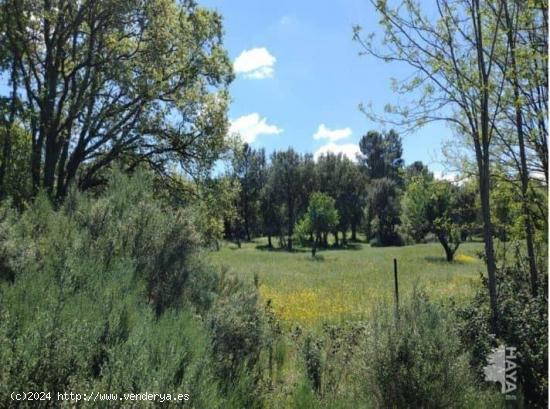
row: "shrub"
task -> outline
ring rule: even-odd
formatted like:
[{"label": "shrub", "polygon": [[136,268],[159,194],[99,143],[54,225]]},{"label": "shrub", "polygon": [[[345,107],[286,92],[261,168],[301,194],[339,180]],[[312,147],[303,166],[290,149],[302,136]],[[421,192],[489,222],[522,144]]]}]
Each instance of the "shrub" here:
[{"label": "shrub", "polygon": [[242,365],[252,368],[258,360],[262,345],[262,323],[257,304],[257,294],[241,287],[232,294],[219,300],[210,315],[210,325],[213,337],[212,341],[214,355],[217,360],[217,367],[221,379],[234,380]]},{"label": "shrub", "polygon": [[[230,334],[235,334],[231,344],[235,351],[255,351],[250,355],[239,355],[243,359],[256,356],[261,345],[255,331],[254,313],[255,302],[246,302],[245,288],[238,293],[222,292],[216,273],[202,263],[196,249],[196,237],[187,209],[176,210],[155,199],[149,175],[141,172],[130,178],[115,172],[104,192],[98,198],[72,191],[57,211],[42,194],[20,215],[4,209],[0,212],[0,255],[3,271],[9,271],[13,277],[0,283],[0,407],[10,407],[13,402],[8,401],[11,391],[32,390],[58,392],[91,390],[110,393],[150,392],[191,394],[188,406],[200,408],[243,407],[241,402],[252,395],[249,389],[255,387],[246,373],[234,381],[234,385],[252,385],[235,391],[222,388],[218,375],[213,369],[219,361],[219,354],[213,354],[212,334],[197,312],[205,314],[217,304],[217,315],[222,316],[225,306],[236,311],[231,317],[243,317],[231,331],[232,321],[222,321]],[[133,406],[135,402],[103,402],[103,407]],[[181,406],[172,402],[163,406]],[[245,335],[237,335],[241,327]]]},{"label": "shrub", "polygon": [[516,348],[516,363],[519,388],[528,407],[533,408],[546,408],[548,404],[548,312],[547,296],[542,288],[537,296],[532,296],[526,268],[517,263],[516,265],[500,268],[498,272],[499,320],[499,332],[498,337],[490,333],[490,312],[486,279],[482,278],[480,287],[470,305],[458,309],[460,334],[465,348],[471,352],[471,362],[479,377],[483,377],[483,368],[486,364],[487,356],[493,348],[501,344]]},{"label": "shrub", "polygon": [[[462,352],[453,319],[446,310],[430,302],[420,293],[415,293],[409,303],[404,304],[400,310],[400,319],[396,322],[392,311],[385,310],[378,312],[371,325],[372,336],[368,342],[365,356],[366,384],[366,393],[377,407],[390,408],[432,408],[443,407],[466,408],[471,400],[471,395],[475,393],[479,396],[484,393],[478,390],[472,378],[468,365],[468,356]],[[487,407],[493,407],[494,400]]]}]

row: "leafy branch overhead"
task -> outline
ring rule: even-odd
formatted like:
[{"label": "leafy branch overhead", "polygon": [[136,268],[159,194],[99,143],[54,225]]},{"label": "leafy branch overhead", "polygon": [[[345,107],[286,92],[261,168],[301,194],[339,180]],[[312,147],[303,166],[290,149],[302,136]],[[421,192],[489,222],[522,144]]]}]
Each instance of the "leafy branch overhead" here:
[{"label": "leafy branch overhead", "polygon": [[32,139],[31,173],[34,190],[44,187],[52,195],[63,196],[72,180],[84,189],[97,183],[103,169],[117,159],[122,159],[130,169],[144,162],[161,174],[166,173],[174,166],[179,166],[187,172],[196,172],[214,162],[223,148],[227,124],[227,87],[233,77],[230,61],[223,47],[221,16],[215,12],[200,7],[191,1],[178,2],[171,0],[112,2],[83,1],[79,2],[53,1],[44,2],[3,0],[0,4],[2,11],[1,25],[2,71],[15,84],[11,99],[16,102],[11,126],[23,127]]}]

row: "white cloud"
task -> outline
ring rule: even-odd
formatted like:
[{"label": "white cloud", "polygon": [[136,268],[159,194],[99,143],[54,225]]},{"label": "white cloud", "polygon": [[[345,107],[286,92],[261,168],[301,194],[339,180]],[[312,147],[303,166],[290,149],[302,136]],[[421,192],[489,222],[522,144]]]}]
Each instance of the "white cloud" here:
[{"label": "white cloud", "polygon": [[340,129],[334,129],[332,130],[328,128],[323,124],[320,124],[316,132],[312,137],[317,140],[322,139],[327,139],[332,142],[349,137],[352,133],[352,131],[349,127]]},{"label": "white cloud", "polygon": [[434,178],[440,180],[446,180],[452,182],[456,182],[458,179],[458,174],[455,172],[449,172],[439,171],[435,170],[437,171],[433,171]]},{"label": "white cloud", "polygon": [[314,159],[316,160],[323,154],[331,152],[336,154],[341,153],[346,156],[351,160],[356,161],[357,159],[356,155],[360,152],[358,144],[338,144],[331,142],[322,146],[314,153]]},{"label": "white cloud", "polygon": [[280,134],[284,130],[274,125],[268,124],[266,117],[262,118],[258,113],[251,113],[251,114],[242,116],[234,120],[231,120],[231,124],[229,130],[229,134],[239,134],[244,142],[251,143],[255,141],[258,135],[273,135]]},{"label": "white cloud", "polygon": [[233,66],[235,73],[244,75],[246,78],[259,79],[269,78],[273,76],[274,69],[273,67],[276,61],[276,59],[266,48],[262,47],[242,51],[240,55],[235,60]]}]

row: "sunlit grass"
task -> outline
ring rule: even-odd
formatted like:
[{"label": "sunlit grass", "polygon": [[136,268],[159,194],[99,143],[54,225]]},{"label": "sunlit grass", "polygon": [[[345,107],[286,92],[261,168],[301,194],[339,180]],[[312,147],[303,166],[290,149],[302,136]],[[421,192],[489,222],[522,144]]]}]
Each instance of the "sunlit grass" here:
[{"label": "sunlit grass", "polygon": [[401,247],[373,248],[364,243],[355,243],[347,249],[331,249],[318,252],[318,257],[313,260],[308,249],[298,248],[292,253],[279,250],[266,250],[264,239],[258,239],[239,248],[232,244],[226,244],[218,251],[210,254],[215,264],[225,266],[244,280],[251,281],[256,273],[260,282],[260,292],[263,299],[272,301],[273,309],[280,320],[287,325],[298,324],[311,327],[326,321],[337,321],[366,318],[374,307],[384,302],[394,302],[393,258],[398,259],[399,290],[401,298],[407,297],[415,286],[423,288],[431,299],[447,302],[451,297],[460,303],[472,293],[484,265],[475,253],[482,248],[480,243],[462,243],[453,263],[446,262],[442,247],[437,243],[432,243]]}]

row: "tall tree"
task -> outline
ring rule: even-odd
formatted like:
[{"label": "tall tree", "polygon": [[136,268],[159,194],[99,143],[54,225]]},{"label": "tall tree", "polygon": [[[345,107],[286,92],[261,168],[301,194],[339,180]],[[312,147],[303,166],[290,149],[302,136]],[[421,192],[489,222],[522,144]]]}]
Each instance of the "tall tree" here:
[{"label": "tall tree", "polygon": [[[515,161],[520,179],[521,187],[522,210],[525,221],[526,242],[532,294],[537,295],[538,277],[534,246],[534,233],[532,217],[529,207],[528,191],[529,187],[529,172],[527,164],[527,147],[526,128],[524,124],[524,118],[523,97],[520,83],[525,82],[522,77],[526,72],[524,68],[526,64],[522,59],[521,52],[521,46],[518,46],[518,39],[525,23],[525,7],[514,0],[500,0],[502,12],[494,8],[495,18],[499,19],[506,34],[507,48],[506,53],[497,61],[511,89],[511,101],[510,106],[513,113],[511,119],[515,129],[515,136],[517,143],[513,144],[519,152],[519,160]],[[532,18],[532,11],[527,11],[528,19]],[[515,156],[514,148],[510,148],[510,153]],[[509,148],[509,144],[504,144]]]},{"label": "tall tree", "polygon": [[[1,14],[4,18],[1,54],[8,56],[12,63],[0,65],[3,76],[7,70],[18,93],[19,119],[32,137],[31,169],[34,189],[44,188],[52,196],[64,196],[69,183],[75,180],[82,189],[97,184],[100,171],[121,157],[130,168],[143,161],[160,173],[166,173],[176,165],[187,171],[195,171],[211,165],[217,158],[226,133],[227,87],[232,78],[231,64],[223,48],[221,17],[215,12],[199,7],[192,1],[161,0],[113,2],[48,0],[41,2],[30,0],[0,0]],[[13,88],[7,98],[15,101]]]},{"label": "tall tree", "polygon": [[346,244],[347,238],[346,234],[351,227],[352,231],[352,239],[356,241],[356,229],[361,220],[365,189],[364,176],[359,169],[358,165],[342,154],[327,153],[319,157],[317,161],[317,176],[319,180],[319,190],[333,198],[339,215],[339,223],[334,227],[333,232],[335,236],[335,243],[337,246],[339,241],[338,232],[342,232],[342,238],[343,244]]},{"label": "tall tree", "polygon": [[[385,37],[384,46],[385,50],[381,50],[375,45],[373,36],[363,37],[359,27],[355,28],[354,39],[358,41],[366,53],[387,61],[396,61],[408,64],[414,72],[410,79],[396,84],[396,91],[404,94],[420,96],[408,107],[389,107],[388,112],[399,114],[398,119],[389,122],[415,128],[431,121],[442,120],[455,125],[457,131],[470,137],[476,159],[483,224],[483,228],[493,331],[498,334],[498,318],[496,268],[492,230],[490,199],[490,174],[491,146],[497,118],[501,110],[501,97],[504,79],[494,67],[502,32],[502,27],[498,19],[491,18],[490,0],[436,0],[433,12],[428,16],[414,0],[405,0],[401,7],[393,8],[384,0],[370,0],[380,15]],[[496,15],[502,15],[502,4],[497,4]]]},{"label": "tall tree", "polygon": [[[359,143],[361,154],[359,158],[368,181],[368,195],[365,224],[367,240],[372,239],[372,224],[376,222],[375,234],[382,245],[396,244],[395,225],[399,223],[399,212],[398,197],[400,193],[399,188],[403,186],[402,171],[403,164],[401,140],[397,132],[391,130],[386,133],[380,133],[376,131],[370,131],[362,137]],[[391,194],[395,197],[384,197],[383,194]]]},{"label": "tall tree", "polygon": [[270,177],[273,179],[269,182],[276,186],[277,196],[280,200],[286,215],[287,250],[292,251],[294,227],[297,219],[297,213],[303,199],[301,195],[303,183],[302,171],[301,167],[302,161],[302,157],[291,148],[285,151],[277,151],[272,154],[271,159],[271,168]]},{"label": "tall tree", "polygon": [[405,171],[404,173],[406,185],[415,177],[420,177],[426,180],[433,180],[434,177],[432,172],[430,172],[427,166],[421,161],[416,161],[411,164],[405,167]]},{"label": "tall tree", "polygon": [[273,247],[272,241],[272,237],[276,236],[280,238],[282,235],[284,216],[282,213],[282,209],[278,195],[278,182],[272,173],[273,168],[268,166],[266,176],[265,183],[260,193],[260,210],[262,222],[262,232],[267,236],[269,249]]},{"label": "tall tree", "polygon": [[238,208],[243,224],[245,234],[247,241],[251,240],[252,233],[258,231],[258,215],[260,194],[265,178],[265,168],[266,164],[265,157],[265,152],[263,149],[255,150],[246,143],[237,147],[234,151],[232,159],[232,176],[238,180],[240,184],[240,196],[238,204]]},{"label": "tall tree", "polygon": [[367,210],[370,214],[370,222],[373,241],[371,241],[371,245],[375,244],[381,246],[400,245],[401,241],[396,229],[397,225],[401,224],[400,213],[400,198],[401,194],[400,189],[395,181],[387,177],[373,179],[369,186],[367,205]]},{"label": "tall tree", "polygon": [[324,193],[318,192],[314,192],[310,197],[307,212],[300,223],[300,230],[304,233],[312,234],[314,237],[312,245],[312,256],[315,257],[317,248],[318,245],[322,243],[326,246],[327,243],[322,239],[337,226],[339,218],[338,212],[335,206],[335,200],[331,197]]},{"label": "tall tree", "polygon": [[401,137],[393,130],[385,133],[380,133],[376,131],[370,131],[362,137],[359,143],[359,147],[361,152],[360,159],[360,163],[365,167],[368,178],[372,180],[384,177],[387,177],[397,182],[400,178],[400,171],[403,166]]}]

